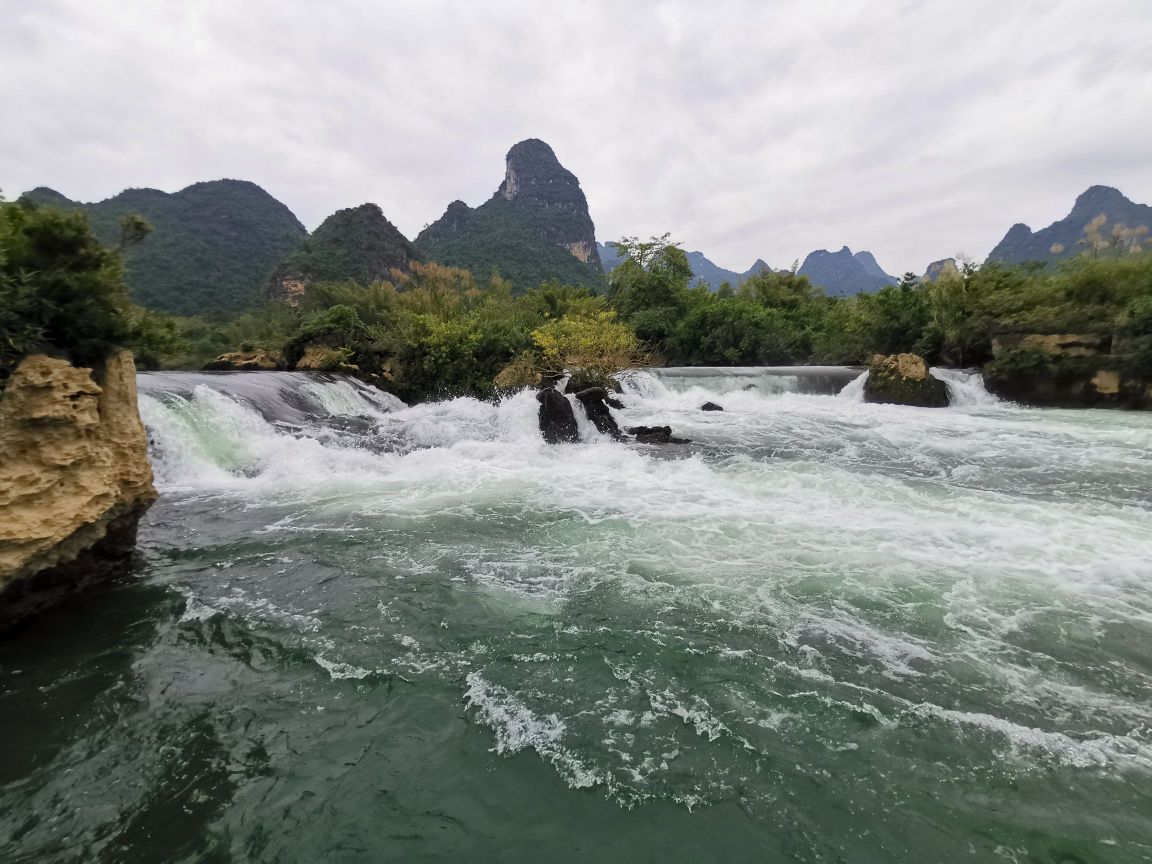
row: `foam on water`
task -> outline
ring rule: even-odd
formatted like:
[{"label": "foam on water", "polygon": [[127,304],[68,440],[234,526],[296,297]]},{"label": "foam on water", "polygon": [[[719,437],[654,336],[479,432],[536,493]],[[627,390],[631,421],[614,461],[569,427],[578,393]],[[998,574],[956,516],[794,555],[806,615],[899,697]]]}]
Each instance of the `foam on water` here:
[{"label": "foam on water", "polygon": [[[448,681],[500,756],[533,751],[573,787],[596,787],[628,807],[659,797],[693,808],[735,796],[758,813],[774,813],[773,794],[823,770],[869,791],[876,775],[856,777],[861,760],[885,753],[884,769],[903,784],[961,782],[1055,771],[1105,772],[1110,779],[1152,770],[1152,658],[1142,646],[1152,641],[1152,426],[1147,415],[1027,410],[993,400],[973,373],[934,370],[948,385],[953,408],[933,410],[864,404],[860,370],[845,370],[827,394],[783,386],[728,386],[759,375],[665,375],[641,371],[624,376],[621,425],[669,425],[693,444],[664,449],[613,442],[593,431],[577,405],[583,443],[548,447],[538,435],[534,394],[522,393],[494,404],[466,398],[409,407],[370,400],[344,380],[304,382],[315,414],[285,425],[277,409],[200,381],[141,394],[162,493],[188,513],[202,507],[218,532],[234,517],[280,555],[269,559],[240,550],[172,577],[191,595],[181,627],[273,627],[331,682],[366,686],[391,670]],[[722,404],[721,412],[701,412],[705,400]]]}]

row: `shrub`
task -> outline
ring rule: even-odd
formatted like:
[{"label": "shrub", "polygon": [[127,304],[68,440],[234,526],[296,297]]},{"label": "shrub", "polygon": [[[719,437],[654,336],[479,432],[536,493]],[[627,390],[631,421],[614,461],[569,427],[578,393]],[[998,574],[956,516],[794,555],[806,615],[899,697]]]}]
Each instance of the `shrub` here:
[{"label": "shrub", "polygon": [[[96,365],[114,349],[130,348],[148,360],[172,351],[177,341],[173,324],[131,305],[124,286],[120,251],[103,247],[90,231],[86,215],[76,212],[61,212],[27,202],[9,203],[0,201],[0,388],[24,355],[42,351],[57,353],[80,365]],[[126,240],[138,238],[146,231],[139,218],[126,225]]]},{"label": "shrub", "polygon": [[537,354],[538,369],[544,376],[557,377],[567,373],[578,374],[582,382],[588,385],[610,386],[615,373],[651,364],[651,358],[632,329],[624,323],[617,321],[614,312],[605,311],[586,317],[566,317],[550,321],[533,331],[531,335]]}]

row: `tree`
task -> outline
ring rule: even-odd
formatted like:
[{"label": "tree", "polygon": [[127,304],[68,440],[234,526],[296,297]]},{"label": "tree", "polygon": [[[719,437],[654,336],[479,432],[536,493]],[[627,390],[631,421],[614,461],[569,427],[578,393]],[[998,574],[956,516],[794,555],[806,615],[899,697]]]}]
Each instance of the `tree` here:
[{"label": "tree", "polygon": [[651,364],[651,360],[632,329],[617,320],[614,312],[603,311],[588,317],[567,317],[550,321],[533,331],[531,335],[536,351],[536,367],[543,376],[557,377],[569,372],[580,379],[580,390],[585,386],[610,386],[612,377],[618,372]]},{"label": "tree", "polygon": [[137,214],[130,214],[122,217],[120,221],[121,233],[119,247],[120,252],[143,241],[153,229],[151,224],[143,217]]},{"label": "tree", "polygon": [[786,364],[798,360],[795,330],[778,311],[767,308],[748,298],[725,299],[711,296],[696,303],[677,324],[668,345],[670,361],[686,365],[743,365]]},{"label": "tree", "polygon": [[[120,250],[106,248],[95,238],[83,213],[58,211],[26,201],[11,203],[0,201],[0,382],[7,378],[23,356],[38,351],[55,351],[82,365],[95,365],[116,348],[170,352],[174,338],[173,326],[132,306],[125,290]],[[133,220],[128,227],[129,238],[140,235],[144,220]]]}]

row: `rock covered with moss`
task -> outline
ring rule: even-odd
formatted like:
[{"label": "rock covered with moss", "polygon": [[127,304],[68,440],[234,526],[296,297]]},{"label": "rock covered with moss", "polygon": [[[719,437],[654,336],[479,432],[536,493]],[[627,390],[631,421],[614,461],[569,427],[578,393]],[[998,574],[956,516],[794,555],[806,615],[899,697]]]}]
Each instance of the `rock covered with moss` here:
[{"label": "rock covered with moss", "polygon": [[947,407],[949,403],[946,383],[931,375],[924,359],[916,354],[903,353],[889,356],[874,355],[870,362],[864,388],[864,398],[866,402],[878,404],[893,404],[920,407]]},{"label": "rock covered with moss", "polygon": [[988,390],[1003,399],[1023,404],[1067,408],[1111,408],[1152,410],[1152,335],[1142,331],[1146,324],[1136,321],[1125,324],[1112,333],[1002,333],[992,339],[993,359],[983,367],[983,377]]}]

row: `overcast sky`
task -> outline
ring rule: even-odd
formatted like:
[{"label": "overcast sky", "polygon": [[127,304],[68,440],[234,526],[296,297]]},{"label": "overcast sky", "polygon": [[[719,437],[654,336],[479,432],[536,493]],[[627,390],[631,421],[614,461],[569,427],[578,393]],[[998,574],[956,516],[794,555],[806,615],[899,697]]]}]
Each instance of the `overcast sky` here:
[{"label": "overcast sky", "polygon": [[536,136],[549,142],[586,191],[599,240],[664,232],[731,269],[745,270],[757,256],[783,267],[815,248],[871,249],[888,272],[923,271],[928,261],[959,253],[981,260],[1014,221],[1041,227],[1067,214],[1076,195],[1091,183],[1116,186],[1134,200],[1152,204],[1152,0],[889,0],[649,2],[298,2],[294,0],[183,0],[179,3],[126,0],[0,0],[0,187],[8,197],[42,184],[82,201],[102,200],[130,185],[176,190],[196,181],[232,176],[257,182],[294,211],[310,230],[334,210],[372,200],[410,238],[457,197],[475,206],[489,197],[502,178],[504,153],[518,140]]}]

